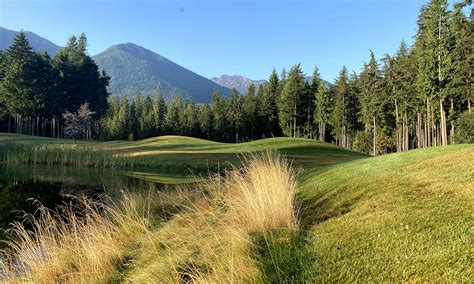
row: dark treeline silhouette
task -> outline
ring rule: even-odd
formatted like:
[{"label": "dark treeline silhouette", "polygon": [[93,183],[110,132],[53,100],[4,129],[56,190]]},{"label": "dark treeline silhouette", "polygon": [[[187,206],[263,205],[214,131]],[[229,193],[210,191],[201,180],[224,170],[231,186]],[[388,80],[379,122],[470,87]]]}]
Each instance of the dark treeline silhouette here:
[{"label": "dark treeline silhouette", "polygon": [[[61,135],[56,122],[64,111],[74,112],[83,102],[88,102],[95,115],[89,135],[97,139],[140,139],[161,135],[176,134],[227,142],[239,142],[275,136],[305,137],[335,143],[340,146],[375,155],[396,151],[459,143],[474,143],[474,116],[471,112],[473,88],[472,79],[474,67],[474,37],[473,12],[467,17],[464,10],[471,5],[470,1],[455,4],[450,11],[446,0],[432,0],[420,9],[414,44],[409,47],[403,40],[394,56],[385,55],[378,59],[370,50],[369,59],[360,72],[349,71],[343,67],[333,85],[329,86],[322,81],[316,67],[311,82],[307,82],[299,64],[293,66],[287,74],[284,69],[279,76],[274,69],[266,83],[256,88],[251,84],[246,93],[241,95],[234,90],[229,97],[214,93],[209,104],[197,104],[179,97],[166,103],[159,91],[152,97],[139,96],[130,101],[126,98],[111,97],[107,100],[106,88],[109,78],[99,73],[97,67],[87,54],[85,37],[74,38],[51,59],[47,55],[32,53],[23,35],[19,35],[10,49],[0,54],[2,70],[0,74],[0,113],[3,117],[0,127],[4,130],[51,136]],[[40,131],[36,125],[42,125],[45,120],[47,131]]]},{"label": "dark treeline silhouette", "polygon": [[90,108],[96,113],[98,118],[105,113],[108,106],[108,94],[106,89],[109,79],[104,72],[100,73],[96,64],[87,53],[87,40],[84,34],[78,37],[72,36],[65,47],[57,51],[52,59],[47,53],[38,53],[33,51],[24,33],[20,32],[15,38],[13,44],[5,51],[0,53],[0,115],[3,119],[0,124],[0,130],[5,131],[26,134],[57,137],[62,137],[62,113],[67,111],[74,112],[85,102],[89,103]]}]

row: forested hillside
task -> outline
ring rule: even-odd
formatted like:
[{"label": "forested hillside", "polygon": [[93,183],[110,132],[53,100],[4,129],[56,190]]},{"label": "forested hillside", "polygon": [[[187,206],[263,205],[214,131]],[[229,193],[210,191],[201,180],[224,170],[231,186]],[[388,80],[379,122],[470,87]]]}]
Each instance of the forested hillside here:
[{"label": "forested hillside", "polygon": [[100,70],[104,70],[111,78],[108,90],[112,95],[122,97],[126,96],[133,97],[140,95],[145,96],[152,96],[158,88],[168,101],[178,96],[191,100],[198,103],[208,103],[210,100],[210,95],[213,91],[217,91],[224,95],[230,95],[230,90],[179,65],[160,55],[138,45],[131,43],[114,45],[103,52],[92,57],[99,67]]},{"label": "forested hillside", "polygon": [[[29,31],[24,31],[25,34],[32,47],[35,51],[42,52],[47,52],[51,57],[55,54],[60,47],[47,39],[40,36],[34,33]],[[5,50],[13,44],[15,36],[18,35],[19,32],[0,27],[0,50]]]}]

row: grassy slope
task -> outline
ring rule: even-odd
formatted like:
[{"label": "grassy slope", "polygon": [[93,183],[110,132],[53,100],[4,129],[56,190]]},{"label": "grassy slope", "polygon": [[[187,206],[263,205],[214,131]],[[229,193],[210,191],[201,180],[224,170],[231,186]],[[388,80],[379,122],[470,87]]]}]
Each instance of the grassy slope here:
[{"label": "grassy slope", "polygon": [[465,280],[471,283],[474,279],[474,161],[474,145],[459,145],[418,150],[355,161],[335,166],[322,171],[318,170],[306,172],[301,178],[301,196],[303,200],[303,223],[314,235],[309,245],[316,256],[312,272],[321,281],[375,281],[388,280],[405,281],[449,279],[455,281]]},{"label": "grassy slope", "polygon": [[[363,155],[339,148],[333,145],[304,139],[274,138],[239,144],[229,144],[176,136],[166,136],[133,142],[117,141],[100,143],[84,142],[79,144],[93,147],[98,150],[114,153],[124,153],[136,157],[146,157],[158,163],[171,162],[202,165],[240,161],[237,154],[271,148],[277,149],[288,155],[295,165],[303,167],[307,170],[300,174],[300,197],[302,201],[302,225],[311,232],[307,250],[315,258],[307,268],[305,264],[306,275],[313,275],[321,281],[388,280],[473,280],[474,215],[474,145],[463,145],[417,150],[365,159]],[[51,139],[5,134],[0,134],[0,142],[8,140],[31,144],[54,143],[71,143],[71,140]]]},{"label": "grassy slope", "polygon": [[[79,146],[91,147],[97,150],[117,154],[124,154],[141,160],[145,156],[147,160],[159,163],[180,163],[192,166],[202,166],[219,164],[238,163],[240,159],[239,155],[245,153],[268,149],[276,149],[287,155],[298,166],[309,168],[322,167],[338,163],[366,157],[362,154],[344,149],[328,143],[324,143],[306,139],[290,138],[271,138],[251,142],[235,144],[231,143],[220,143],[194,138],[179,136],[163,136],[137,141],[86,142],[78,142]],[[47,144],[71,144],[73,140],[44,138],[22,135],[0,133],[0,143],[10,142],[36,145]]]}]

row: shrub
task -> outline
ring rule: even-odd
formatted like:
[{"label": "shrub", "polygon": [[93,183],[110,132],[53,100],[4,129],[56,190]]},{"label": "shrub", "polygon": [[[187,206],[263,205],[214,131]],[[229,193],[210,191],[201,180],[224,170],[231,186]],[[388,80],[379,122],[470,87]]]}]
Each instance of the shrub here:
[{"label": "shrub", "polygon": [[457,119],[456,123],[457,127],[457,131],[455,134],[455,142],[458,143],[474,143],[474,113],[471,113],[465,112]]},{"label": "shrub", "polygon": [[360,152],[367,154],[370,154],[372,149],[372,138],[370,137],[370,133],[363,131],[358,131],[355,136],[355,138],[353,144],[353,149]]}]

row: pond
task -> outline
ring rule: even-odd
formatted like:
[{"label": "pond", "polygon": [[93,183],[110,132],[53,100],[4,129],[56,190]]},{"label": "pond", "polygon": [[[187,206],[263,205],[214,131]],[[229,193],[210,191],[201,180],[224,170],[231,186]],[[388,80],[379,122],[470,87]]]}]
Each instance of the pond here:
[{"label": "pond", "polygon": [[154,188],[160,189],[172,186],[172,185],[143,180],[136,175],[132,175],[125,171],[106,169],[99,169],[43,166],[39,165],[33,166],[22,166],[0,165],[0,249],[5,245],[1,241],[5,239],[6,235],[4,231],[12,221],[17,220],[25,213],[34,213],[36,209],[35,200],[41,202],[45,207],[54,209],[57,206],[73,199],[71,196],[82,196],[84,195],[92,197],[105,193],[111,197],[118,196],[120,190],[126,190],[130,191]]}]

